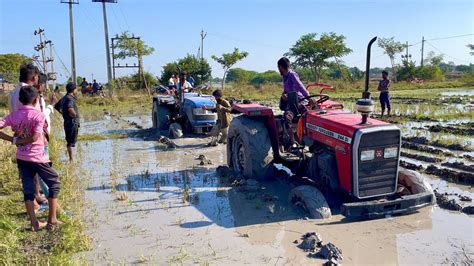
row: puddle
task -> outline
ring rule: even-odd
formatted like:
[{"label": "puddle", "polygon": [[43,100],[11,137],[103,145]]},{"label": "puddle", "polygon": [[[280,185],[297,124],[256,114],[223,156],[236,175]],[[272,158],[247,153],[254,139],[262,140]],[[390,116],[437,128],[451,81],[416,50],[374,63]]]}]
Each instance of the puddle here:
[{"label": "puddle", "polygon": [[[326,221],[306,220],[302,211],[290,205],[287,200],[288,188],[284,181],[260,182],[257,191],[244,191],[220,181],[214,169],[226,161],[226,151],[224,146],[206,148],[206,138],[185,139],[175,141],[181,148],[173,150],[164,150],[157,142],[134,139],[117,139],[83,142],[78,143],[79,166],[88,172],[90,183],[84,195],[91,206],[87,209],[88,230],[94,241],[92,251],[77,255],[92,263],[105,263],[194,264],[198,263],[223,264],[322,264],[322,260],[308,258],[293,242],[306,232],[315,231],[320,233],[325,243],[330,242],[341,248],[344,256],[343,264],[402,264],[411,263],[442,264],[447,259],[457,262],[463,257],[457,256],[464,246],[470,256],[474,256],[473,218],[463,214],[445,211],[436,207],[425,208],[415,214],[376,220],[350,221],[338,214]],[[127,129],[127,123],[117,124],[112,119],[85,123],[86,132]],[[197,158],[201,153],[212,161],[211,165],[199,166]],[[137,123],[149,123],[145,117],[126,118]],[[183,201],[183,197],[189,197],[189,202]]]},{"label": "puddle", "polygon": [[444,96],[474,96],[474,89],[469,89],[465,90],[459,90],[453,91],[441,92],[441,95]]}]

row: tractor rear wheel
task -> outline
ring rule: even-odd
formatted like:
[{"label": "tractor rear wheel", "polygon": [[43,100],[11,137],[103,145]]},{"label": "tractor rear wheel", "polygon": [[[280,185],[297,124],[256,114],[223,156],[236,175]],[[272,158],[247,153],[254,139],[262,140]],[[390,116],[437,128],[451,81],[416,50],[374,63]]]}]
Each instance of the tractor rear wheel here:
[{"label": "tractor rear wheel", "polygon": [[325,219],[331,217],[331,211],[325,198],[323,194],[316,187],[307,185],[302,185],[294,188],[290,191],[289,198],[290,202],[296,205],[300,206],[308,212],[309,218],[316,219]]},{"label": "tractor rear wheel", "polygon": [[165,106],[159,104],[155,102],[153,106],[152,116],[153,122],[153,128],[156,128],[160,130],[168,130],[171,114],[171,112],[169,108]]},{"label": "tractor rear wheel", "polygon": [[237,175],[241,175],[246,178],[251,178],[261,180],[272,178],[274,170],[273,161],[272,147],[267,128],[263,122],[246,117],[242,115],[233,119],[230,125],[228,136],[227,151],[227,159],[228,165]]}]

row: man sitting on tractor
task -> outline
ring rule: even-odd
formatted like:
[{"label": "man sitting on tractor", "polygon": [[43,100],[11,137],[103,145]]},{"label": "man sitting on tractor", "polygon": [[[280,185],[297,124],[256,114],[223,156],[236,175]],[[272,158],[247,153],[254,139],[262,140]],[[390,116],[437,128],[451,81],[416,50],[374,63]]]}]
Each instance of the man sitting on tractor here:
[{"label": "man sitting on tractor", "polygon": [[[308,101],[304,98],[309,96],[309,92],[304,86],[302,82],[301,82],[297,73],[290,69],[290,62],[288,58],[283,57],[277,61],[278,69],[283,78],[283,92],[280,101],[280,108],[284,113],[284,119],[285,125],[284,127],[286,136],[289,137],[289,146],[292,146],[295,142],[295,137],[292,129],[293,125],[293,120],[297,115],[305,112]],[[288,93],[292,92],[296,92],[297,98],[296,105],[288,102]]]}]

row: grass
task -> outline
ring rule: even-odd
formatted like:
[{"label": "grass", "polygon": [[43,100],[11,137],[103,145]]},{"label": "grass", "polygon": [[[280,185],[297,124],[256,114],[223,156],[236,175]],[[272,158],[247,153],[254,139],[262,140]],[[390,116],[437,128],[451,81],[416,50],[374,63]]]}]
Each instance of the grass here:
[{"label": "grass", "polygon": [[[85,233],[85,225],[82,218],[82,212],[84,205],[84,186],[80,183],[73,165],[66,165],[59,160],[59,151],[65,147],[65,143],[52,135],[49,147],[51,159],[56,170],[60,173],[61,189],[59,200],[61,207],[71,213],[71,217],[60,213],[59,218],[65,223],[56,230],[49,232],[45,230],[35,233],[25,229],[29,224],[24,207],[21,185],[19,181],[15,157],[15,147],[4,142],[0,143],[0,211],[0,265],[17,264],[51,264],[60,265],[73,263],[71,257],[75,253],[89,249],[91,245],[91,240]],[[37,215],[42,221],[46,220],[48,212]]]}]

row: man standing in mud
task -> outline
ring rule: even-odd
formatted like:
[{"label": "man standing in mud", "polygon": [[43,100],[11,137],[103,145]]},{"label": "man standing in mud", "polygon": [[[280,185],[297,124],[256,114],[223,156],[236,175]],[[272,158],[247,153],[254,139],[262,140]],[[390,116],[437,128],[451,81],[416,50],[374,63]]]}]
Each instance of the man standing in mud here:
[{"label": "man standing in mud", "polygon": [[[304,98],[309,96],[309,92],[304,86],[302,82],[301,82],[297,73],[290,69],[290,62],[288,58],[284,57],[278,60],[277,66],[280,73],[283,78],[283,92],[280,101],[280,108],[284,113],[285,129],[287,137],[289,138],[289,142],[290,146],[295,143],[295,139],[292,128],[292,123],[295,116],[304,112],[305,110],[305,105],[309,102]],[[296,92],[297,97],[297,101],[296,105],[292,105],[288,103],[288,93],[292,92]]]},{"label": "man standing in mud", "polygon": [[67,144],[67,149],[69,157],[70,162],[73,162],[73,149],[77,141],[78,134],[78,130],[80,126],[80,122],[79,113],[77,105],[76,92],[76,86],[71,82],[66,85],[66,89],[67,93],[61,100],[61,108],[60,108],[64,121],[64,125],[65,137]]},{"label": "man standing in mud", "polygon": [[380,91],[380,97],[379,97],[381,105],[381,116],[383,119],[385,108],[386,106],[387,108],[387,116],[390,116],[390,112],[391,110],[389,93],[390,81],[388,78],[388,72],[384,71],[382,73],[382,79],[379,83],[378,87],[378,91]]},{"label": "man standing in mud", "polygon": [[[226,100],[223,97],[222,91],[218,89],[214,91],[212,95],[213,95],[216,100],[216,105],[215,109],[216,109],[218,117],[216,124],[212,129],[210,133],[211,141],[208,145],[211,146],[217,146],[218,143],[226,144],[227,142],[228,129],[232,118],[230,113],[232,110],[230,103]],[[205,106],[201,106],[203,110],[211,110],[215,108],[211,108]],[[221,136],[219,140],[219,135]]]}]

